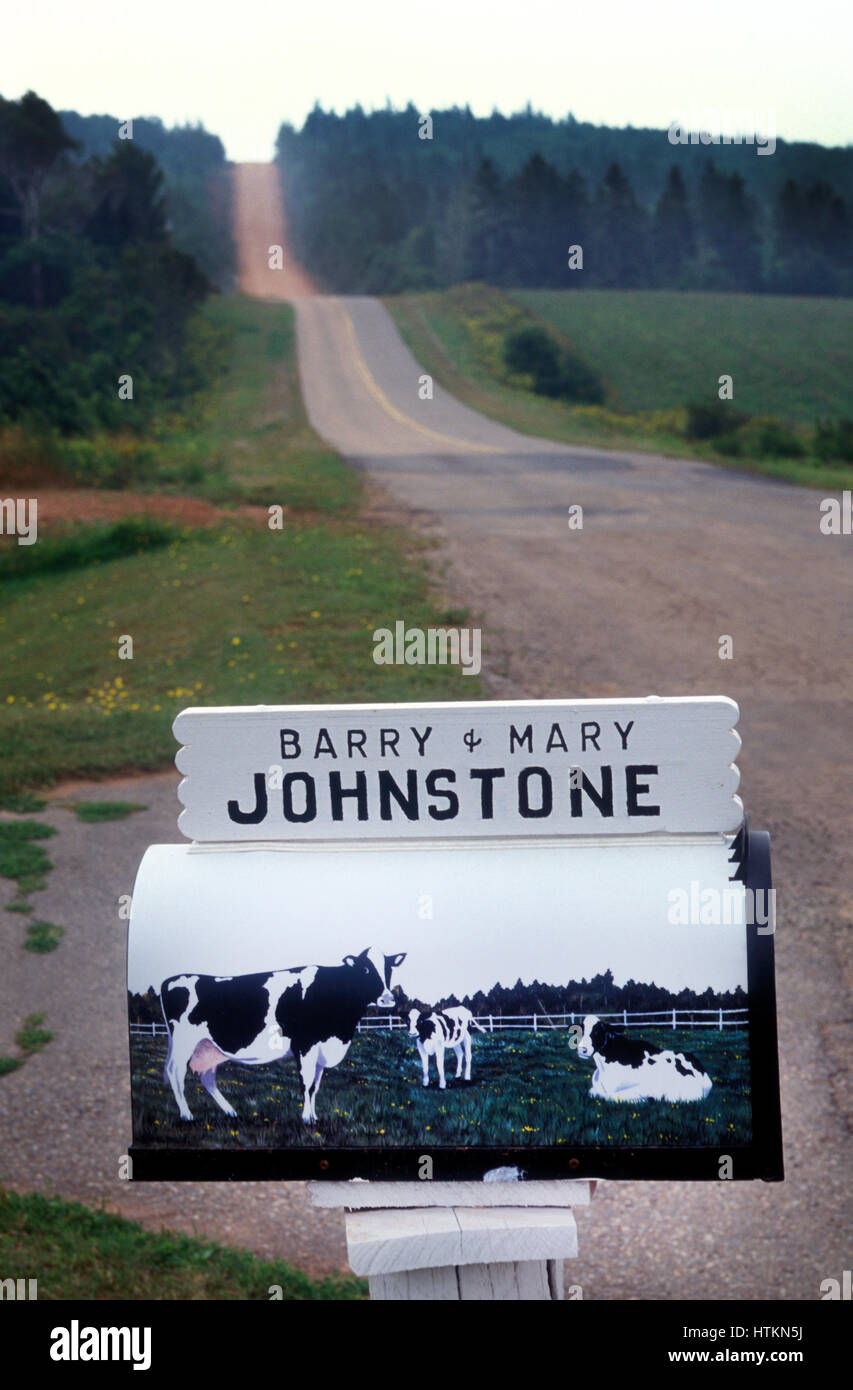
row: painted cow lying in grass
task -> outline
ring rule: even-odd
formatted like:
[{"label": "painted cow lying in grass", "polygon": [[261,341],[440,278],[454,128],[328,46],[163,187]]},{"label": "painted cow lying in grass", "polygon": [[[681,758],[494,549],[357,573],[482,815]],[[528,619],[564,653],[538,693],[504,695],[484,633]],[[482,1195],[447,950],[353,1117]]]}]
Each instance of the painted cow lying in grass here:
[{"label": "painted cow lying in grass", "polygon": [[696,1058],[686,1053],[663,1049],[651,1043],[626,1037],[622,1030],[592,1014],[584,1018],[582,1035],[577,1050],[579,1058],[594,1059],[595,1069],[589,1094],[593,1098],[613,1101],[636,1102],[655,1100],[679,1102],[704,1100],[712,1088],[712,1081]]}]

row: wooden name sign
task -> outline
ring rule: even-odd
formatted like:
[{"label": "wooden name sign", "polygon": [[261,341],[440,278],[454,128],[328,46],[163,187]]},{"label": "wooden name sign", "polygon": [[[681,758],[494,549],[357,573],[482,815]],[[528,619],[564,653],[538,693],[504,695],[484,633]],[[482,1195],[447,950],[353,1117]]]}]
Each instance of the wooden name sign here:
[{"label": "wooden name sign", "polygon": [[737,791],[737,706],[726,698],[649,699],[640,700],[507,702],[380,706],[264,707],[184,710],[174,721],[175,736],[183,745],[175,762],[182,773],[180,830],[195,841],[402,839],[680,834],[735,831],[743,818]]}]

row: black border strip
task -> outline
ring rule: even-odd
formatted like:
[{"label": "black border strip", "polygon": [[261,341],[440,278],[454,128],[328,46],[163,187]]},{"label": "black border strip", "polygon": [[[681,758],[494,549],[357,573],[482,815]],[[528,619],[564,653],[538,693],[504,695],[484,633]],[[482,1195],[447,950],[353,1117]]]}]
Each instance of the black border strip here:
[{"label": "black border strip", "polygon": [[[753,1147],[761,1169],[758,1175],[768,1181],[784,1180],[778,1058],[775,980],[775,909],[771,908],[772,879],[770,833],[748,830],[746,884],[750,901],[760,909],[752,912],[753,920],[747,924],[747,953],[751,1083],[753,1118]],[[769,932],[759,919],[769,913],[774,930]]]},{"label": "black border strip", "polygon": [[[481,1179],[487,1170],[502,1166],[518,1166],[528,1179],[643,1179],[669,1181],[719,1180],[720,1150],[602,1148],[566,1149],[496,1149],[479,1145],[469,1149],[425,1148],[421,1154],[412,1148],[360,1149],[321,1149],[233,1150],[130,1147],[134,1181],[199,1181],[346,1180],[357,1177],[379,1180],[417,1180],[421,1158],[428,1155],[433,1161],[433,1181]],[[734,1178],[780,1180],[782,1175],[768,1171],[764,1158],[752,1147],[730,1147]]]}]

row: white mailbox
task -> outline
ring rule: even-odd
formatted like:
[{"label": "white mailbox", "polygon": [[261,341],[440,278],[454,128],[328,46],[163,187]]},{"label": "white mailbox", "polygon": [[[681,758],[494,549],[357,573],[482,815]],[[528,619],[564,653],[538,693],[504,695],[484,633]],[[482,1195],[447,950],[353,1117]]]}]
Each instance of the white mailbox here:
[{"label": "white mailbox", "polygon": [[767,836],[748,832],[738,795],[736,707],[729,699],[648,700],[185,710],[175,721],[186,845],[152,846],[142,861],[133,897],[128,966],[135,1178],[415,1178],[426,1156],[436,1178],[478,1177],[505,1163],[538,1177],[718,1177],[725,1158],[734,1178],[782,1177],[773,984],[773,905]]}]

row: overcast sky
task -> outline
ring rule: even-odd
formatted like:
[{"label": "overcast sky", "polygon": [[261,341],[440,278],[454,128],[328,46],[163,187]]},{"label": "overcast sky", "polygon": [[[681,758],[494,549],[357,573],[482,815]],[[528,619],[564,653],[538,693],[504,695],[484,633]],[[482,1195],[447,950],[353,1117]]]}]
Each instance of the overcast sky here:
[{"label": "overcast sky", "polygon": [[849,62],[853,9],[848,0],[775,1],[719,0],[712,6],[688,5],[682,0],[607,0],[584,6],[541,0],[435,0],[416,5],[397,0],[278,0],[150,0],[126,6],[111,0],[28,0],[5,7],[0,55],[0,95],[14,99],[31,87],[57,108],[126,117],[157,114],[168,124],[200,120],[223,139],[229,159],[269,160],[281,120],[299,125],[316,100],[339,111],[359,101],[366,108],[412,101],[420,110],[469,103],[475,114],[521,109],[528,100],[545,113],[604,124],[663,127],[693,111],[755,112],[759,131],[764,117],[775,114],[776,135],[842,146],[851,141]]}]

